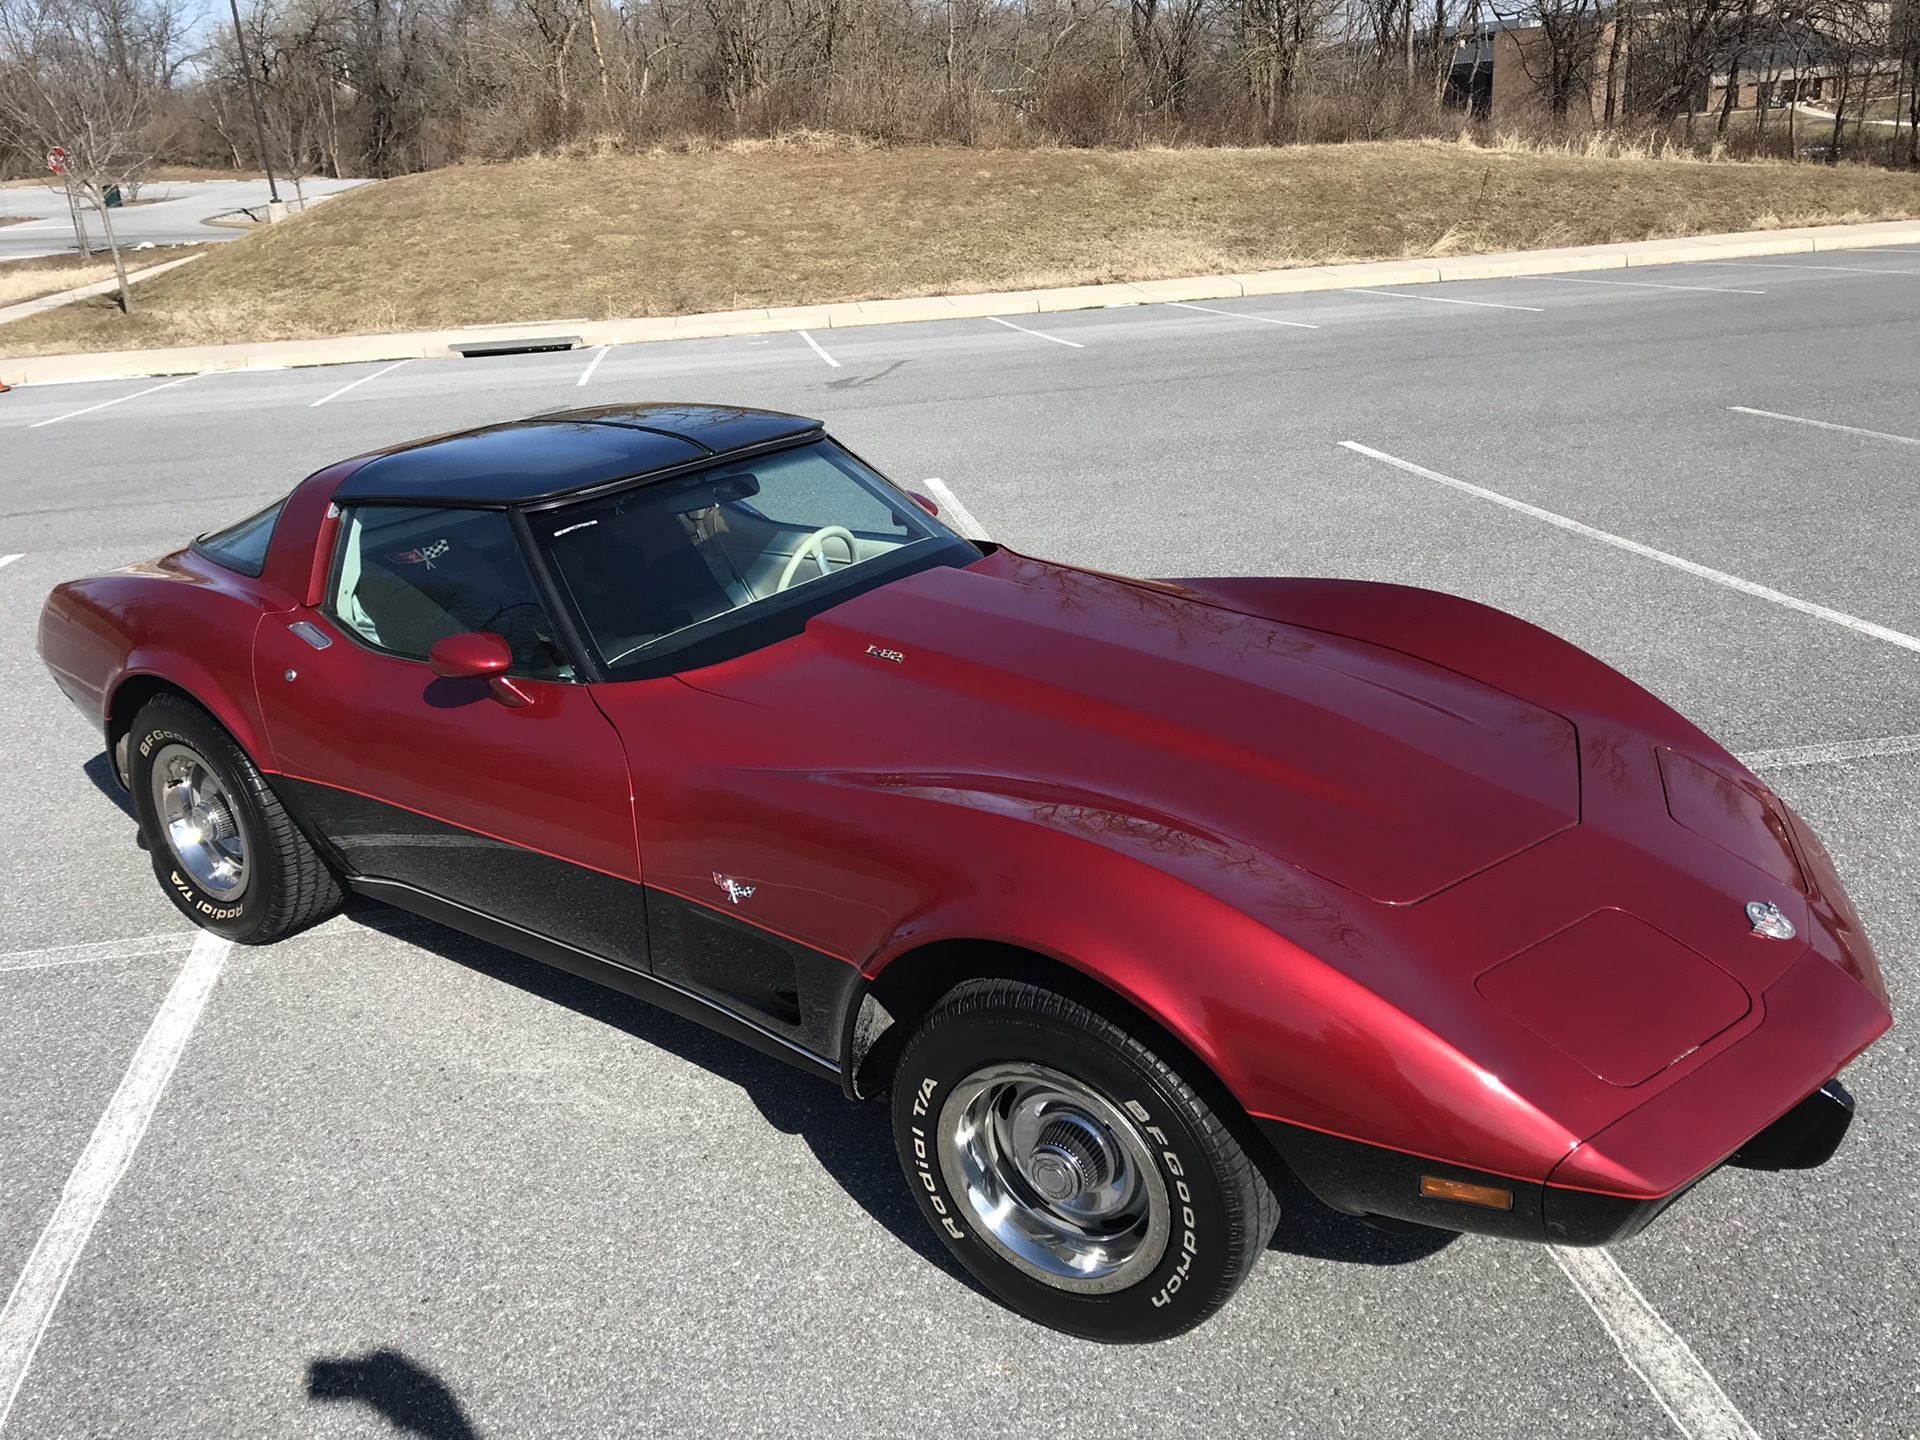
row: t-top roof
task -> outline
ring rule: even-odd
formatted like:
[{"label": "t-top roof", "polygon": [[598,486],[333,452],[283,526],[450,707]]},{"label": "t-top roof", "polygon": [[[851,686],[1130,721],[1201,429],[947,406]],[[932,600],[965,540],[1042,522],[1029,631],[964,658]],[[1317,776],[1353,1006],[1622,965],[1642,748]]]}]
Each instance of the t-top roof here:
[{"label": "t-top roof", "polygon": [[547,414],[417,442],[378,453],[350,474],[334,493],[337,501],[414,500],[423,503],[509,504],[546,499],[771,442],[803,437],[822,428],[818,420],[776,412],[716,405],[657,403],[595,407]]}]

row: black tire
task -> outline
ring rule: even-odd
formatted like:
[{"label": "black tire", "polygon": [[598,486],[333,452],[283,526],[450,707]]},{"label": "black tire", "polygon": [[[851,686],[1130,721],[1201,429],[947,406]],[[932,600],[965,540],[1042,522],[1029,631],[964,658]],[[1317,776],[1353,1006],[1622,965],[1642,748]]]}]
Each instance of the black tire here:
[{"label": "black tire", "polygon": [[[158,881],[176,907],[198,926],[241,944],[265,944],[287,937],[337,912],[344,894],[333,871],[296,826],[255,765],[227,731],[202,708],[181,696],[164,694],[149,701],[137,713],[128,734],[130,785],[135,810]],[[184,752],[203,761],[245,854],[245,884],[239,893],[225,900],[197,878],[170,841],[153,778],[156,761],[179,758]]]},{"label": "black tire", "polygon": [[[894,1136],[908,1181],[928,1221],[959,1262],[984,1286],[1015,1311],[1058,1330],[1107,1343],[1168,1339],[1198,1325],[1228,1301],[1260,1256],[1279,1221],[1279,1199],[1229,1124],[1172,1066],[1115,1021],[1067,997],[1017,981],[981,980],[962,984],[942,999],[908,1042],[895,1073],[892,1103]],[[1047,1260],[1014,1259],[1017,1246],[994,1237],[964,1190],[983,1147],[954,1139],[956,1128],[975,1136],[997,1124],[980,1118],[1027,1104],[1040,1138],[1022,1163],[996,1169],[1043,1230],[1061,1213],[1036,1190],[1030,1163],[1053,1131],[1037,1117],[1075,1113],[1072,1106],[1048,1110],[1049,1075],[1070,1080],[1096,1102],[1090,1114],[1124,1145],[1075,1150],[1066,1181],[1057,1157],[1051,1183],[1069,1188],[1125,1177],[1168,1206],[1163,1241],[1102,1240],[1102,1261],[1134,1244],[1133,1258],[1097,1283],[1043,1272]],[[1102,1157],[1125,1152],[1118,1165]],[[1154,1233],[1143,1217],[1138,1233]]]}]

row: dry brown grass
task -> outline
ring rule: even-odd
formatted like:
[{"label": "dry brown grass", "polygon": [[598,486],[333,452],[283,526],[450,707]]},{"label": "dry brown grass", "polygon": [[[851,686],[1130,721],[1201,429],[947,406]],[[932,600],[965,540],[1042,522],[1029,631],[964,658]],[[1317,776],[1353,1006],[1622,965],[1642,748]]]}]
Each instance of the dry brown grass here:
[{"label": "dry brown grass", "polygon": [[70,254],[13,261],[0,266],[0,306],[6,306],[109,278],[114,272],[110,259],[85,258]]},{"label": "dry brown grass", "polygon": [[1822,220],[1920,217],[1920,176],[1869,169],[1691,161],[1432,141],[1248,150],[1014,151],[754,145],[540,158],[415,175],[351,193],[145,286],[134,317],[90,301],[0,330],[0,354],[317,336],[571,317],[604,318],[1139,279],[1306,264],[1654,238]]},{"label": "dry brown grass", "polygon": [[[110,258],[101,253],[89,257],[67,254],[0,263],[0,308],[112,278],[115,272]],[[130,273],[199,253],[211,247],[204,246],[181,246],[125,251],[125,262]],[[142,289],[137,298],[147,293]]]}]

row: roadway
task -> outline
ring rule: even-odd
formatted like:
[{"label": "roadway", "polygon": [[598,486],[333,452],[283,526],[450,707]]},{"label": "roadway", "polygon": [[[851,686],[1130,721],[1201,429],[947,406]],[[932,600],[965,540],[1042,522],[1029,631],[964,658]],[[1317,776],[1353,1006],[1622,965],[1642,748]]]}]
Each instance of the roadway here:
[{"label": "roadway", "polygon": [[[1322,573],[1435,586],[1510,609],[1596,651],[1743,754],[1820,829],[1868,925],[1901,1012],[1920,989],[1920,419],[1920,252],[1889,250],[1622,272],[647,345],[584,353],[27,387],[1,399],[0,743],[16,762],[0,849],[0,1288],[28,1275],[0,1332],[0,1375],[24,1373],[4,1438],[102,1434],[376,1436],[391,1418],[424,1435],[1034,1434],[1912,1437],[1920,1428],[1920,1061],[1908,1018],[1849,1071],[1861,1118],[1835,1161],[1810,1174],[1718,1173],[1617,1251],[1564,1253],[1468,1236],[1443,1245],[1374,1233],[1293,1195],[1272,1249],[1231,1308],[1190,1337],[1148,1349],[1104,1349],[1032,1327],[972,1290],[937,1254],[903,1188],[879,1113],[674,1019],[418,921],[368,908],[269,950],[202,948],[156,889],[88,725],[61,701],[32,652],[38,604],[56,580],[150,556],[264,503],[325,461],[418,435],[560,407],[639,398],[710,399],[808,412],[899,481],[938,481],[994,537],[1026,551],[1137,574]],[[45,1291],[59,1253],[77,1257],[62,1294]],[[178,1055],[164,1094],[153,1065]]]},{"label": "roadway", "polygon": [[[142,187],[138,202],[114,210],[115,234],[123,248],[158,247],[230,241],[248,233],[247,227],[208,225],[209,218],[243,209],[266,206],[270,193],[264,179],[225,181],[153,182]],[[65,191],[33,184],[0,188],[0,222],[17,219],[22,223],[0,223],[0,262],[66,253],[74,249],[75,241]],[[306,177],[299,189],[308,199],[332,195],[368,182],[363,180]],[[83,221],[91,248],[104,249],[107,241],[98,214],[83,208]],[[280,184],[282,198],[295,201],[297,191],[289,181]]]}]

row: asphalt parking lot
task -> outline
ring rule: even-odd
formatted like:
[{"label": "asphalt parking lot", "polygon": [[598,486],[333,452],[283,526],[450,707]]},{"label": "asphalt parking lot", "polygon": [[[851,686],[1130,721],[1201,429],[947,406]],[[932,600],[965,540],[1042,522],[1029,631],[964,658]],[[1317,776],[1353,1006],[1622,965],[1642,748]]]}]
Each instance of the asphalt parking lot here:
[{"label": "asphalt parking lot", "polygon": [[[24,1276],[0,1330],[0,1427],[6,1436],[728,1435],[1911,1436],[1920,1433],[1920,1063],[1908,1010],[1920,977],[1920,252],[1886,251],[1531,279],[731,339],[550,355],[31,387],[0,396],[0,738],[14,764],[0,841],[0,1290]],[[151,556],[267,501],[323,462],[418,434],[628,397],[720,400],[808,412],[902,483],[937,478],[994,537],[1028,552],[1141,575],[1330,574],[1425,584],[1506,607],[1596,651],[1745,755],[1823,834],[1876,943],[1901,1023],[1848,1073],[1861,1116],[1836,1160],[1809,1174],[1719,1173],[1612,1255],[1378,1234],[1292,1195],[1271,1251],[1230,1309],[1192,1335],[1155,1348],[1105,1349],[1023,1323],[966,1284],[921,1231],[877,1111],[683,1022],[420,921],[369,906],[272,949],[202,948],[154,885],[91,729],[57,694],[32,649],[39,602],[58,579]],[[158,1095],[149,1121],[125,1096]],[[175,1060],[162,1094],[153,1055]]]}]

